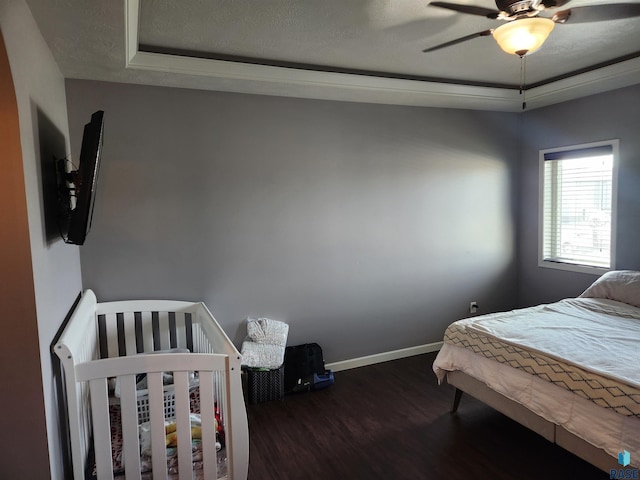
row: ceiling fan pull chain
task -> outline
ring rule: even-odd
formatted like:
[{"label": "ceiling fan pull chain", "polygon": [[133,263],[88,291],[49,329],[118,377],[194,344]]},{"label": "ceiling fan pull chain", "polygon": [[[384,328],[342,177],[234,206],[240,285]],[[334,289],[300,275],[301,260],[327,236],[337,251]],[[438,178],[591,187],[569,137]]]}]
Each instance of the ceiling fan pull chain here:
[{"label": "ceiling fan pull chain", "polygon": [[521,63],[521,68],[520,70],[521,74],[520,89],[520,93],[523,97],[522,110],[526,110],[526,54],[520,55]]}]

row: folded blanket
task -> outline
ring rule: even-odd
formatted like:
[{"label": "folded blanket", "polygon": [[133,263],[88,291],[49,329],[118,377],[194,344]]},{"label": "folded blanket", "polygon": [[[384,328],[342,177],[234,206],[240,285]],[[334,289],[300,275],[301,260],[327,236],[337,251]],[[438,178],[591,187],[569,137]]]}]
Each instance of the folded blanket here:
[{"label": "folded blanket", "polygon": [[264,368],[273,369],[278,368],[283,364],[284,360],[285,346],[257,343],[245,340],[242,345],[241,349],[242,359],[242,366],[253,368]]},{"label": "folded blanket", "polygon": [[249,340],[256,343],[276,345],[283,347],[287,346],[286,345],[289,328],[288,324],[283,322],[266,318],[259,318],[257,319],[247,318],[247,331]]}]

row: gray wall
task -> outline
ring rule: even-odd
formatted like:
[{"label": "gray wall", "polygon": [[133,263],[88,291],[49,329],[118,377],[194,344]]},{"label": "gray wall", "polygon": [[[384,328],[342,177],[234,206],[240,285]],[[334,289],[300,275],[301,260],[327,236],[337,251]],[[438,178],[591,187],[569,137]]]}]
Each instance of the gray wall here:
[{"label": "gray wall", "polygon": [[101,300],[136,298],[171,298],[204,300],[238,345],[246,333],[244,319],[248,316],[266,316],[290,323],[289,344],[317,341],[329,362],[439,341],[447,324],[466,315],[469,301],[476,300],[484,312],[514,307],[516,290],[514,197],[518,160],[518,116],[510,114],[373,105],[258,96],[67,80],[67,94],[72,151],[78,153],[82,127],[94,110],[105,109],[105,144],[93,228],[81,252],[84,288],[93,288]]},{"label": "gray wall", "polygon": [[612,139],[620,139],[620,149],[616,257],[616,268],[640,270],[640,159],[640,85],[629,87],[549,107],[526,112],[523,117],[522,164],[520,219],[521,242],[518,295],[520,306],[527,306],[579,295],[598,276],[537,267],[538,203],[538,155],[540,149],[559,147]]},{"label": "gray wall", "polygon": [[[11,199],[12,213],[26,205],[31,263],[27,266],[30,285],[12,299],[13,305],[2,305],[2,357],[0,363],[3,367],[1,431],[12,433],[3,439],[0,466],[3,478],[64,478],[64,458],[65,434],[60,431],[57,394],[58,362],[51,355],[51,344],[81,288],[80,254],[78,248],[64,244],[51,228],[49,220],[51,201],[47,196],[53,157],[64,157],[67,152],[68,128],[64,80],[31,15],[29,8],[23,0],[0,0],[0,24],[9,59],[19,117],[19,126],[24,184],[23,194]],[[19,279],[3,277],[0,281],[1,288]],[[8,159],[3,158],[3,168],[14,168]],[[16,308],[23,308],[24,315],[12,315]],[[8,275],[4,269],[0,269],[1,274]]]}]

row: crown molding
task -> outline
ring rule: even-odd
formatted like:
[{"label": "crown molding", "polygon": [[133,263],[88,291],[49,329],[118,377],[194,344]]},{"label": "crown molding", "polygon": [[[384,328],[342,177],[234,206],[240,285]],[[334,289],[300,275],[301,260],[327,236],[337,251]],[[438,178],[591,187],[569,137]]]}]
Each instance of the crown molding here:
[{"label": "crown molding", "polygon": [[531,104],[531,108],[538,108],[559,103],[566,101],[633,85],[640,82],[640,56],[632,59],[606,66],[536,87],[527,92],[527,105]]}]

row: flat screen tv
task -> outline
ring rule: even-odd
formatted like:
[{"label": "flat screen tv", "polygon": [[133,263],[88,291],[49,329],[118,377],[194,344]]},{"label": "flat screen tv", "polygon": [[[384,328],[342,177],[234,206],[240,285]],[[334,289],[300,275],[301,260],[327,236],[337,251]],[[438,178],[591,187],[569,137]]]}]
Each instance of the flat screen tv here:
[{"label": "flat screen tv", "polygon": [[90,122],[85,125],[82,139],[82,143],[78,166],[76,170],[68,170],[69,163],[67,159],[56,160],[56,168],[60,206],[58,218],[58,222],[62,238],[68,243],[82,246],[91,227],[102,148],[104,124],[104,112],[100,110],[92,114]]}]

